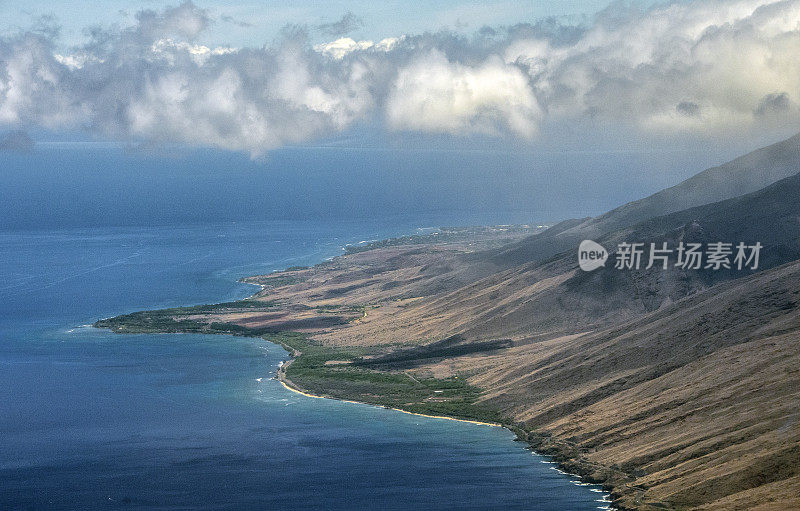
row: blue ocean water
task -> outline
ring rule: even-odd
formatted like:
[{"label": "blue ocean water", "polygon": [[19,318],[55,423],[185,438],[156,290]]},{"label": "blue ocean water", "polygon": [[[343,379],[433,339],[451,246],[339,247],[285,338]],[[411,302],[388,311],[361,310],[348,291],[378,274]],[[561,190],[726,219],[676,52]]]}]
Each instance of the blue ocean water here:
[{"label": "blue ocean water", "polygon": [[256,288],[236,282],[239,277],[295,265],[312,264],[340,253],[344,244],[412,232],[415,227],[458,222],[420,216],[353,221],[273,221],[116,228],[105,227],[0,233],[0,509],[151,509],[178,508],[229,509],[395,509],[406,508],[584,510],[607,506],[598,487],[577,485],[521,445],[504,429],[419,417],[370,406],[309,398],[290,392],[270,377],[287,354],[281,347],[256,339],[201,335],[118,335],[86,326],[97,319],[134,310],[230,300],[250,295]]}]

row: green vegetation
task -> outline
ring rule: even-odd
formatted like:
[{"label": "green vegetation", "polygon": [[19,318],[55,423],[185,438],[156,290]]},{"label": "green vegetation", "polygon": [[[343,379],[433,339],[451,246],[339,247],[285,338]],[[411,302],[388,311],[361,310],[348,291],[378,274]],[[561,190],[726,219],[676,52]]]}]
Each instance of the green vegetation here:
[{"label": "green vegetation", "polygon": [[305,278],[295,275],[289,275],[282,273],[277,273],[270,275],[249,277],[241,280],[242,282],[274,288],[292,285],[305,281]]},{"label": "green vegetation", "polygon": [[[406,372],[374,368],[364,363],[365,357],[381,360],[386,354],[371,348],[348,347],[336,348],[323,346],[299,332],[275,332],[268,329],[255,329],[224,322],[206,322],[187,319],[187,315],[233,312],[245,307],[249,310],[260,308],[268,310],[275,305],[269,303],[246,300],[239,302],[138,312],[98,321],[95,327],[108,328],[117,333],[205,333],[260,337],[281,345],[296,357],[285,368],[284,378],[290,383],[307,392],[333,398],[357,401],[419,413],[490,422],[506,422],[497,413],[478,402],[481,392],[478,388],[469,385],[463,377],[456,376],[442,379],[416,376]],[[352,309],[364,310],[359,306]]]},{"label": "green vegetation", "polygon": [[94,326],[100,328],[108,328],[117,333],[217,333],[239,335],[253,335],[252,330],[233,324],[221,322],[212,322],[208,323],[187,319],[188,316],[195,315],[217,314],[241,311],[267,311],[272,310],[275,306],[274,302],[250,300],[240,300],[240,301],[156,310],[142,311],[96,321]]},{"label": "green vegetation", "polygon": [[354,347],[336,348],[322,346],[302,334],[291,332],[263,335],[268,340],[280,344],[298,355],[285,370],[285,377],[293,384],[310,393],[340,399],[352,400],[419,413],[491,422],[504,422],[500,415],[477,402],[482,392],[458,376],[444,379],[416,377],[405,372],[392,372],[365,368],[352,364],[365,356],[374,354],[372,349]]}]

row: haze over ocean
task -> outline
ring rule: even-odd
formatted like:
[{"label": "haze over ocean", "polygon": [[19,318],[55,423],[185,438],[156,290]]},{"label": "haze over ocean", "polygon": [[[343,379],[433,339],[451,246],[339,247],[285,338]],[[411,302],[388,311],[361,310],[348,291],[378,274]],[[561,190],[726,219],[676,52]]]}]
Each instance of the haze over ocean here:
[{"label": "haze over ocean", "polygon": [[464,151],[362,147],[295,147],[271,151],[265,158],[253,160],[245,154],[217,150],[156,148],[149,152],[107,144],[53,141],[37,144],[32,153],[0,152],[0,230],[133,225],[166,225],[228,221],[307,219],[388,219],[396,217],[420,218],[420,214],[451,224],[542,222],[598,214],[625,202],[648,195],[738,153],[728,150],[620,151],[524,152],[502,149]]}]

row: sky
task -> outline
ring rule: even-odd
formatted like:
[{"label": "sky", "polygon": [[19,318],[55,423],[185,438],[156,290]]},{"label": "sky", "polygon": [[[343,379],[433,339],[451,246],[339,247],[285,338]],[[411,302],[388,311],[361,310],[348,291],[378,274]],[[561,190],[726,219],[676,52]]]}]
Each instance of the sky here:
[{"label": "sky", "polygon": [[[398,185],[439,171],[436,189],[448,194],[447,184],[458,181],[458,165],[477,165],[463,176],[472,183],[448,198],[454,204],[503,202],[506,208],[545,210],[543,203],[523,203],[518,185],[531,186],[522,195],[571,196],[571,206],[558,214],[595,213],[667,186],[699,170],[800,132],[800,0],[688,0],[656,2],[556,1],[324,2],[146,1],[60,2],[0,0],[0,172],[21,173],[9,179],[19,191],[43,178],[9,155],[109,145],[116,151],[145,153],[160,161],[163,172],[188,167],[173,164],[183,150],[220,152],[215,158],[243,157],[264,171],[257,179],[268,179],[282,150],[301,148],[349,151],[349,161],[368,194],[384,185],[403,189],[413,209],[413,195],[430,193]],[[372,171],[393,174],[372,180],[364,170],[368,151],[387,151],[393,163]],[[303,199],[302,185],[285,185]],[[445,155],[437,160],[420,156],[433,151]],[[349,179],[346,170],[334,173],[344,184]],[[115,174],[114,164],[95,171]],[[440,169],[425,167],[435,160]]]},{"label": "sky", "polygon": [[12,138],[0,141],[0,148],[24,144],[30,133],[82,133],[106,140],[148,145],[179,144],[245,152],[255,159],[284,146],[313,143],[383,144],[396,139],[433,146],[548,148],[552,151],[584,143],[612,149],[689,144],[720,144],[776,138],[796,130],[800,102],[800,0],[696,0],[657,4],[544,2],[479,4],[453,1],[414,4],[341,2],[263,3],[256,8],[246,3],[88,3],[84,8],[35,1],[1,3],[7,27],[0,36],[0,123]]},{"label": "sky", "polygon": [[[521,1],[499,0],[438,0],[434,2],[416,2],[411,4],[406,0],[394,0],[374,1],[312,0],[293,2],[270,0],[252,1],[213,0],[197,2],[215,21],[202,36],[203,42],[211,45],[260,46],[276,38],[284,26],[294,24],[324,25],[338,22],[349,13],[360,20],[349,35],[357,39],[381,39],[402,34],[414,34],[446,28],[465,33],[485,25],[509,25],[524,22],[534,22],[544,17],[561,16],[582,19],[606,7],[610,2],[606,0],[535,0]],[[61,44],[65,46],[82,44],[86,39],[85,29],[93,25],[133,25],[137,11],[144,9],[162,10],[178,3],[174,0],[154,0],[142,2],[132,2],[128,0],[89,0],[81,2],[81,8],[75,8],[75,3],[67,1],[35,0],[20,2],[6,0],[0,3],[0,31],[7,32],[26,29],[43,16],[54,16],[61,27]],[[314,35],[315,43],[325,42],[325,34],[321,32]]]}]

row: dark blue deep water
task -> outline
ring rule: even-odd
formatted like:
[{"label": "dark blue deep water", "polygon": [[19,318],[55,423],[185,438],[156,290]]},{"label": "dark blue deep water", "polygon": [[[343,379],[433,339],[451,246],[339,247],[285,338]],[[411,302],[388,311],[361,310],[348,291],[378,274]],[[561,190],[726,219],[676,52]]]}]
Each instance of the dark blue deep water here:
[{"label": "dark blue deep water", "polygon": [[86,326],[99,318],[135,310],[221,301],[244,297],[256,289],[236,282],[239,277],[294,265],[315,263],[339,253],[345,243],[411,232],[416,227],[448,222],[440,218],[396,218],[355,221],[236,222],[182,226],[67,229],[0,233],[0,509],[152,509],[175,508],[233,509],[488,508],[558,510],[596,509],[606,505],[598,488],[578,485],[527,450],[506,430],[445,420],[423,418],[364,405],[309,398],[288,391],[270,377],[287,354],[282,348],[256,339],[197,335],[116,335]]}]

